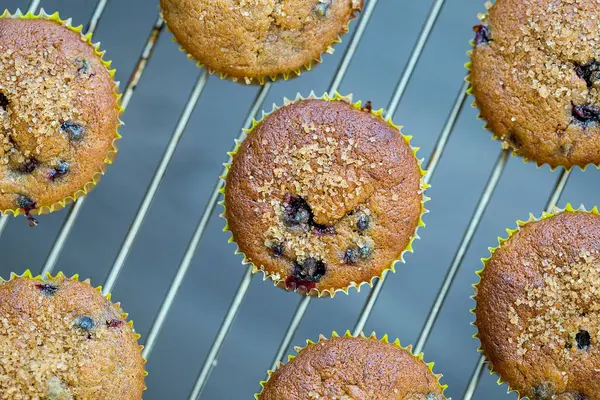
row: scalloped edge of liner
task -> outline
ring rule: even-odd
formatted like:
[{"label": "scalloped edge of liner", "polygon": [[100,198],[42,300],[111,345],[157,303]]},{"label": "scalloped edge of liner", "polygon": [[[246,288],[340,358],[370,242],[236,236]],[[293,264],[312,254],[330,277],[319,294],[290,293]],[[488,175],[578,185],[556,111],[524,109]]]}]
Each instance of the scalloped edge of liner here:
[{"label": "scalloped edge of liner", "polygon": [[336,38],[324,51],[320,53],[318,57],[307,62],[303,66],[292,71],[282,72],[272,75],[266,75],[254,77],[239,77],[233,76],[227,73],[216,70],[207,66],[186,51],[184,47],[178,42],[174,33],[170,28],[163,14],[162,7],[160,12],[168,31],[173,35],[172,41],[178,45],[180,52],[186,54],[188,60],[194,61],[197,67],[206,69],[212,75],[218,75],[221,80],[227,80],[238,83],[244,83],[248,85],[256,84],[260,85],[264,85],[268,79],[271,82],[275,82],[281,78],[285,81],[301,76],[302,72],[307,72],[317,65],[323,63],[322,56],[325,54],[333,55],[335,51],[334,46],[342,43],[342,37],[350,31],[350,25],[353,20],[357,19],[357,13],[362,12],[364,7],[364,0],[361,0],[361,6],[359,10],[353,11],[347,23],[338,34]]},{"label": "scalloped edge of liner", "polygon": [[285,290],[315,297],[333,297],[340,291],[348,295],[351,287],[355,287],[358,293],[363,285],[367,285],[372,288],[376,279],[383,280],[386,272],[390,270],[395,273],[395,265],[400,262],[405,263],[404,256],[407,252],[414,253],[413,244],[415,240],[420,239],[418,229],[425,226],[423,216],[429,212],[425,207],[425,203],[431,199],[424,194],[431,185],[424,183],[426,172],[422,167],[423,159],[418,158],[417,153],[420,148],[411,146],[412,136],[405,135],[401,132],[402,126],[394,124],[391,118],[385,119],[383,115],[383,109],[372,110],[371,114],[377,116],[398,132],[409,146],[416,160],[421,175],[420,190],[422,196],[421,205],[421,211],[415,231],[406,247],[401,253],[399,258],[392,261],[389,266],[383,269],[379,275],[373,276],[370,280],[358,283],[353,281],[343,289],[332,288],[321,290],[314,288],[307,293],[304,286],[293,288],[286,287],[285,282],[278,273],[270,273],[263,268],[253,264],[239,248],[230,229],[225,215],[226,207],[224,199],[226,183],[226,179],[234,157],[241,145],[248,135],[272,113],[295,102],[306,100],[343,101],[351,105],[356,109],[362,110],[362,101],[352,102],[352,94],[343,96],[336,91],[333,97],[326,93],[318,98],[312,90],[307,98],[303,97],[298,92],[294,101],[284,97],[283,106],[274,105],[270,112],[263,111],[260,120],[252,119],[252,126],[248,129],[243,129],[243,136],[241,140],[235,138],[235,146],[233,150],[228,152],[229,160],[224,166],[228,172],[220,178],[224,184],[219,192],[224,197],[219,203],[223,208],[223,212],[219,216],[227,221],[223,230],[232,234],[228,241],[230,243],[235,243],[237,247],[235,253],[243,256],[242,265],[252,265],[252,274],[263,272],[263,282],[270,278],[276,286]]},{"label": "scalloped edge of liner", "polygon": [[[485,269],[487,262],[492,258],[494,253],[507,241],[516,233],[528,224],[545,220],[566,212],[575,213],[582,212],[591,214],[600,215],[598,206],[594,206],[591,210],[587,210],[582,203],[578,208],[574,208],[569,202],[565,207],[561,208],[554,206],[550,212],[544,210],[539,218],[532,213],[529,214],[529,218],[525,221],[521,220],[517,220],[515,229],[506,228],[507,238],[497,237],[498,245],[495,247],[488,247],[490,255],[481,259],[483,266],[480,270],[476,271],[478,281],[470,286],[474,288],[474,293],[470,298],[477,303],[476,299],[478,286],[481,282],[481,275]],[[492,364],[484,354],[479,337],[479,333],[476,316],[476,306],[469,311],[475,316],[475,320],[470,324],[476,328],[476,333],[471,337],[480,341],[477,352],[483,355],[485,359],[485,363],[489,369],[490,375],[498,375],[497,384],[500,386],[507,383],[507,394],[516,393],[519,400],[529,398],[526,396],[522,396],[518,390],[512,388],[508,382],[503,380],[500,374],[494,370]]]},{"label": "scalloped edge of liner", "polygon": [[[600,162],[596,164],[592,163],[582,166],[577,164],[567,168],[567,167],[560,165],[553,166],[545,161],[541,163],[533,159],[518,153],[518,150],[509,146],[505,149],[504,146],[506,143],[503,139],[498,136],[488,127],[486,119],[481,115],[481,111],[477,104],[476,99],[472,92],[472,84],[470,78],[472,67],[472,56],[475,46],[474,40],[470,40],[471,49],[466,52],[469,58],[469,61],[463,65],[467,71],[467,76],[463,79],[470,84],[466,92],[469,95],[473,96],[472,107],[478,110],[477,120],[478,119],[484,122],[483,129],[492,134],[492,140],[499,141],[502,145],[502,149],[510,151],[513,157],[521,158],[524,164],[535,163],[538,168],[549,167],[550,171],[555,171],[556,169],[563,168],[569,172],[575,168],[585,171],[588,166],[593,166],[600,170]],[[478,13],[477,18],[484,24],[490,12],[485,13]],[[491,7],[491,3],[487,0],[485,4],[487,10]],[[490,4],[488,8],[488,3]]]},{"label": "scalloped edge of liner", "polygon": [[[353,335],[348,329],[342,337],[361,337],[370,340],[375,340],[385,344],[389,344],[395,347],[407,352],[415,359],[424,363],[428,368],[430,373],[435,377],[442,392],[442,396],[445,398],[444,393],[448,386],[447,384],[442,385],[441,380],[444,374],[435,374],[433,371],[435,364],[434,362],[426,363],[424,360],[424,353],[422,352],[416,355],[412,351],[412,344],[405,347],[401,346],[399,338],[397,338],[392,342],[390,342],[388,334],[384,334],[382,338],[378,340],[376,333],[372,332],[370,336],[365,336],[362,332],[358,335]],[[309,339],[306,340],[306,345],[302,347],[298,346],[294,346],[294,349],[297,355],[288,355],[287,363],[296,358],[301,351],[310,346],[321,343],[321,342],[331,340],[322,334],[321,333],[317,342],[315,342]],[[260,381],[261,391],[255,394],[254,395],[255,400],[259,400],[266,384],[276,370],[282,367],[285,364],[278,360],[278,364],[275,370],[267,370],[268,380]],[[338,338],[340,337],[336,331],[332,331],[331,338]],[[451,400],[449,397],[447,400]]]},{"label": "scalloped edge of liner", "polygon": [[[112,164],[118,152],[117,141],[123,137],[119,133],[119,129],[123,124],[120,117],[124,110],[121,104],[122,95],[119,88],[119,83],[113,80],[117,69],[111,69],[112,61],[108,60],[104,60],[105,50],[100,50],[101,42],[92,43],[92,33],[82,34],[83,25],[73,27],[71,17],[65,20],[61,19],[58,11],[48,15],[42,8],[38,14],[30,12],[23,14],[19,8],[12,15],[7,8],[0,16],[0,19],[8,18],[19,19],[43,19],[51,21],[63,26],[81,36],[81,40],[90,45],[108,71],[115,84],[114,91],[116,102],[117,116],[118,122],[113,140],[105,158],[104,163],[99,171],[95,172],[89,181],[80,189],[73,194],[62,199],[50,205],[42,205],[30,211],[30,215],[43,215],[58,211],[65,207],[69,204],[86,195],[97,185],[104,174],[108,166]],[[0,210],[0,214],[7,215],[11,214],[16,217],[27,212],[20,208],[10,209]]]},{"label": "scalloped edge of liner", "polygon": [[[0,286],[17,278],[24,278],[30,280],[40,281],[55,280],[68,280],[80,282],[88,285],[97,292],[111,304],[111,306],[116,306],[121,316],[125,322],[130,328],[138,345],[141,354],[144,346],[139,344],[140,334],[135,331],[133,320],[127,320],[129,315],[123,309],[120,302],[114,303],[111,300],[111,293],[104,295],[102,293],[102,286],[93,287],[89,278],[82,281],[79,279],[80,275],[79,274],[75,274],[70,277],[66,276],[61,270],[54,275],[48,272],[45,279],[41,274],[33,275],[30,269],[27,269],[23,274],[19,275],[12,271],[8,280],[4,279],[0,276]],[[147,363],[147,360],[142,356],[143,363],[145,367]],[[144,377],[148,376],[148,373],[144,366]],[[144,378],[144,390],[145,392],[147,389]]]}]

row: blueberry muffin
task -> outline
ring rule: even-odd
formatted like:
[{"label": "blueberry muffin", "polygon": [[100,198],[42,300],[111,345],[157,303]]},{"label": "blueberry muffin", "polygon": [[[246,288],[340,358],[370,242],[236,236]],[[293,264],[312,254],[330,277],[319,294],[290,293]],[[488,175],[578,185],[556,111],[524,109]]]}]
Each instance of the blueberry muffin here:
[{"label": "blueberry muffin", "polygon": [[116,151],[112,142],[118,137],[119,111],[112,74],[90,41],[63,24],[60,20],[44,16],[37,19],[20,19],[8,17],[0,18],[0,87],[0,141],[0,211],[25,214],[49,212],[61,207],[67,201],[80,196],[90,190]]},{"label": "blueberry muffin", "polygon": [[306,99],[290,103],[272,113],[254,127],[233,155],[225,186],[225,216],[234,240],[247,260],[282,287],[316,295],[333,295],[336,291],[370,281],[392,266],[410,246],[423,213],[423,172],[407,138],[401,135],[398,129],[371,112],[369,103],[363,109],[339,98],[335,100]]},{"label": "blueberry muffin", "polygon": [[600,2],[587,0],[558,1],[554,0],[497,0],[482,19],[482,24],[475,27],[475,42],[471,57],[470,74],[471,90],[482,117],[495,137],[503,142],[503,146],[539,165],[548,164],[552,167],[562,166],[569,168],[576,166],[584,167],[589,164],[600,165],[600,26],[597,22],[600,17]]},{"label": "blueberry muffin", "polygon": [[496,249],[480,274],[481,280],[476,289],[476,323],[483,353],[491,367],[511,389],[532,400],[600,400],[600,341],[600,216],[595,212],[576,211],[569,207],[567,211],[554,215],[545,215],[544,219],[524,224]]},{"label": "blueberry muffin", "polygon": [[100,291],[91,287],[88,281],[82,282],[59,275],[45,280],[34,278],[28,273],[22,277],[14,277],[9,281],[0,284],[0,399],[36,399],[59,400],[79,399],[96,400],[141,400],[144,389],[144,363],[137,340],[139,335],[135,334],[118,304],[113,304],[101,295]]},{"label": "blueberry muffin", "polygon": [[380,342],[373,334],[371,338],[346,336],[328,339],[322,338],[317,344],[309,342],[308,346],[299,351],[298,355],[272,373],[266,382],[260,382],[264,389],[256,396],[257,400],[303,399],[355,399],[388,400],[445,400],[443,393],[446,387],[439,384],[440,375],[435,375],[432,371],[433,364],[425,364],[421,357],[414,356],[409,349],[400,348],[399,343],[391,344],[385,340]]},{"label": "blueberry muffin", "polygon": [[299,75],[302,68],[310,68],[314,61],[320,62],[322,53],[332,51],[330,46],[339,41],[339,35],[347,32],[349,23],[362,8],[364,0],[243,0],[234,2],[226,0],[160,0],[162,12],[166,22],[178,42],[188,54],[213,72],[220,72],[222,77],[228,76],[236,80],[243,78],[247,84],[255,80],[262,84],[267,76],[273,79],[281,73],[286,79],[292,74]]}]

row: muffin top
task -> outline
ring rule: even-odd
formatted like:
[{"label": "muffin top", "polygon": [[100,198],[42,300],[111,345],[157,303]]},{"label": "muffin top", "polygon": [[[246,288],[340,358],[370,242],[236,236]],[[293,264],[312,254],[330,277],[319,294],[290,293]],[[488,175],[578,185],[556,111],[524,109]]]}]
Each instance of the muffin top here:
[{"label": "muffin top", "polygon": [[374,337],[334,337],[328,340],[324,339],[301,350],[296,357],[276,370],[265,384],[262,392],[259,396],[259,400],[301,399],[412,400],[444,400],[443,389],[439,383],[439,377],[433,373],[428,365],[408,351],[395,345],[381,342]]},{"label": "muffin top", "polygon": [[141,400],[144,389],[144,361],[133,329],[126,321],[118,304],[112,304],[87,282],[80,282],[60,275],[47,280],[18,277],[0,285],[0,394],[3,399],[16,399],[35,398],[52,400],[97,399]]},{"label": "muffin top", "polygon": [[94,50],[81,35],[54,21],[43,19],[24,19],[0,18],[0,125],[0,139],[3,144],[0,148],[0,210],[19,209],[26,213],[42,207],[49,207],[84,188],[103,167],[116,135],[119,110],[115,94],[115,86],[110,73]]},{"label": "muffin top", "polygon": [[571,167],[600,164],[600,0],[498,0],[489,10],[489,14],[483,18],[483,24],[475,27],[476,35],[470,74],[472,90],[483,119],[496,138],[501,139],[504,147],[512,149],[516,153],[543,165]]},{"label": "muffin top", "polygon": [[161,0],[163,15],[169,27],[182,47],[193,57],[208,68],[236,78],[245,78],[248,84],[254,78],[274,77],[279,74],[287,75],[298,71],[320,57],[338,39],[339,35],[347,31],[349,21],[354,18],[355,12],[362,10],[363,0],[243,0],[239,1],[219,0]]},{"label": "muffin top", "polygon": [[600,338],[600,215],[580,211],[562,213],[540,221],[528,223],[515,233],[495,251],[482,272],[476,295],[476,322],[483,351],[493,368],[510,387],[533,400],[600,400],[600,351],[598,347]]},{"label": "muffin top", "polygon": [[248,260],[282,286],[303,291],[334,292],[354,284],[366,282],[379,275],[400,257],[411,241],[419,224],[423,198],[419,163],[406,139],[383,119],[371,113],[370,108],[358,109],[343,100],[331,101],[311,99],[294,102],[274,112],[257,125],[242,143],[234,156],[227,178],[225,194],[226,218],[234,239]]}]

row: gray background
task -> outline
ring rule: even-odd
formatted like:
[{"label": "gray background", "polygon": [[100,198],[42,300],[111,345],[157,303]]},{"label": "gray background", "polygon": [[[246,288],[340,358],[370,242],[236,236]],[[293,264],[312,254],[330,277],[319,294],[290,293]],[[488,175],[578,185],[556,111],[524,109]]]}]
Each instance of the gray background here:
[{"label": "gray background", "polygon": [[[243,123],[258,89],[213,78],[209,79],[125,267],[113,291],[113,299],[121,301],[144,339],[150,328],[229,150]],[[57,266],[68,274],[79,273],[97,285],[103,283],[172,132],[191,89],[201,71],[178,50],[169,33],[164,33],[125,115],[119,156],[98,188],[89,197]],[[421,239],[396,274],[390,276],[365,330],[402,338],[403,345],[415,342],[499,152],[499,143],[492,141],[471,107],[465,106],[427,193],[432,199]],[[146,400],[187,398],[244,271],[221,229],[224,221],[215,212],[148,365]],[[507,227],[514,227],[516,219],[541,212],[558,174],[512,157],[484,217],[425,350],[426,360],[433,360],[449,386],[447,396],[461,397],[478,357],[469,310],[474,304],[470,298],[480,260]],[[465,75],[466,52],[478,12],[484,11],[483,0],[449,0],[446,4],[394,118],[422,149],[419,155],[428,158]],[[211,399],[250,399],[259,389],[258,382],[270,364],[298,302],[298,296],[278,289],[256,276],[202,398]],[[355,99],[372,100],[376,107],[386,107],[433,1],[429,0],[380,0],[340,91],[355,94]],[[110,0],[95,35],[118,71],[117,77],[125,86],[158,13],[157,0]],[[42,218],[39,228],[29,229],[24,219],[11,220],[0,242],[0,275],[7,277],[10,271],[40,270],[65,216],[64,211]],[[367,296],[369,290],[312,302],[293,343],[301,346],[306,339],[352,328]],[[333,56],[325,56],[324,63],[298,79],[273,85],[265,104],[282,103],[282,97],[326,91],[350,36]],[[595,204],[600,193],[596,168],[574,172],[560,203]],[[86,24],[96,4],[90,0],[42,0],[42,7],[72,17],[75,24]],[[495,383],[495,378],[485,374],[475,397],[479,399],[516,399]],[[1,0],[1,8],[28,8],[25,0]]]}]

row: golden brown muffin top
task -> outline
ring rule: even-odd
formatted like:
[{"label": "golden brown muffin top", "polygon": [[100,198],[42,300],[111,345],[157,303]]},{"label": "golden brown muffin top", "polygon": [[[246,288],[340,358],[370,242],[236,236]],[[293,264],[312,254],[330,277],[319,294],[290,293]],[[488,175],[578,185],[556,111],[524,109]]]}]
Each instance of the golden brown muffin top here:
[{"label": "golden brown muffin top", "polygon": [[87,282],[81,282],[60,276],[46,280],[39,279],[15,278],[0,285],[0,399],[16,399],[35,398],[51,400],[70,400],[74,399],[99,400],[141,400],[144,387],[144,363],[135,333],[126,321],[118,304],[112,304]]},{"label": "golden brown muffin top", "polygon": [[542,164],[569,167],[600,163],[600,38],[600,0],[499,0],[489,9],[489,15],[483,19],[483,25],[475,27],[476,35],[470,77],[473,93],[482,116],[495,136],[503,141],[504,146],[512,149],[518,154]]},{"label": "golden brown muffin top", "polygon": [[362,9],[363,0],[180,0],[161,0],[163,15],[169,27],[182,47],[192,56],[210,69],[238,78],[247,78],[248,84],[253,79],[292,73],[319,58],[337,39],[339,35],[347,31],[348,24],[356,12]]},{"label": "golden brown muffin top", "polygon": [[481,274],[481,281],[476,290],[476,321],[483,351],[493,368],[510,387],[533,400],[600,400],[600,352],[598,347],[600,336],[600,215],[583,212],[565,212],[544,220],[529,223],[516,232],[494,252]]},{"label": "golden brown muffin top", "polygon": [[397,130],[368,110],[357,109],[344,101],[327,101],[314,99],[295,102],[276,111],[259,123],[243,142],[234,157],[227,178],[225,195],[226,217],[233,236],[240,249],[253,264],[290,289],[299,288],[333,292],[356,283],[368,282],[401,256],[415,234],[422,210],[421,170],[410,146]]},{"label": "golden brown muffin top", "polygon": [[43,19],[28,20],[4,18],[0,20],[0,147],[0,210],[21,209],[25,212],[51,205],[73,195],[101,171],[114,139],[119,122],[114,83],[109,72],[91,46],[78,34],[57,22]]},{"label": "golden brown muffin top", "polygon": [[438,377],[430,371],[429,366],[406,350],[391,344],[383,343],[374,338],[356,337],[334,337],[328,340],[324,339],[315,344],[311,344],[299,352],[298,356],[276,370],[265,384],[263,391],[259,396],[260,400],[310,400],[314,399],[343,400],[441,400],[445,399]]}]

